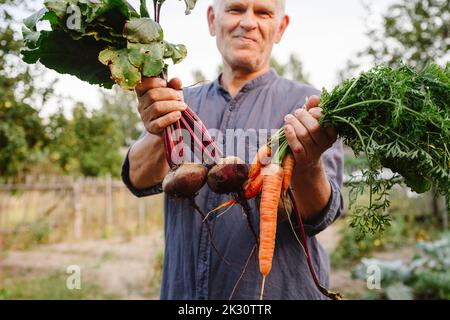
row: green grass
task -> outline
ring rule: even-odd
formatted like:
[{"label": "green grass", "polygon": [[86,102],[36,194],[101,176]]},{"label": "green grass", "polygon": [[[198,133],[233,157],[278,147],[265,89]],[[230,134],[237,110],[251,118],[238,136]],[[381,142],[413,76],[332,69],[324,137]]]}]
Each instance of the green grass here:
[{"label": "green grass", "polygon": [[37,299],[48,300],[54,300],[58,299],[65,300],[86,300],[109,299],[120,299],[120,295],[104,294],[97,285],[83,281],[80,290],[71,290],[67,289],[66,284],[67,274],[53,273],[48,275],[31,277],[30,275],[11,275],[5,274],[3,281],[3,288],[0,287],[0,300],[33,300]]}]

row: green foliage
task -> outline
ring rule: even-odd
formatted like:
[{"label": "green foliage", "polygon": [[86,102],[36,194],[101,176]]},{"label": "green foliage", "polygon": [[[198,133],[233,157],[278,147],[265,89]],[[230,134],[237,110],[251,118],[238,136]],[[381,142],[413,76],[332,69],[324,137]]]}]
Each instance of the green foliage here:
[{"label": "green foliage", "polygon": [[112,116],[100,111],[94,111],[90,114],[82,104],[78,104],[73,110],[72,119],[66,119],[61,112],[57,113],[50,118],[49,133],[51,140],[49,147],[50,160],[56,162],[62,168],[63,172],[87,176],[100,176],[110,174],[117,176],[119,175],[122,156],[120,150],[123,140],[118,123],[114,120]]},{"label": "green foliage", "polygon": [[[159,23],[159,12],[162,1],[154,1],[157,16],[154,20],[148,17],[148,12],[145,1],[141,2],[141,8],[142,18],[126,0],[106,0],[101,2],[81,0],[45,0],[45,8],[34,14],[24,21],[23,32],[25,47],[22,51],[25,62],[32,64],[39,61],[47,67],[63,74],[71,74],[88,83],[100,85],[110,89],[115,82],[125,89],[132,90],[141,80],[141,76],[152,77],[167,73],[167,67],[163,59],[171,59],[174,64],[178,63],[185,58],[187,51],[183,45],[173,45],[163,40],[163,31]],[[49,21],[52,30],[38,30],[37,24],[42,21]],[[194,8],[196,1],[186,1],[186,15]]]},{"label": "green foliage", "polygon": [[102,293],[101,288],[95,284],[84,281],[80,290],[68,290],[66,284],[67,274],[63,273],[51,273],[53,274],[34,276],[31,280],[29,277],[20,275],[8,275],[4,283],[3,289],[0,289],[0,300],[34,300],[38,299],[43,300],[81,300],[104,299],[119,299],[120,297],[116,295]]},{"label": "green foliage", "polygon": [[450,300],[450,270],[445,270],[437,272],[429,270],[419,270],[421,271],[416,271],[413,285],[417,295],[425,299],[433,299],[437,298],[446,300]]},{"label": "green foliage", "polygon": [[47,220],[43,219],[39,219],[29,222],[22,222],[15,225],[13,229],[9,232],[3,234],[3,248],[9,250],[26,250],[31,248],[37,245],[47,244],[49,241],[51,228]]},{"label": "green foliage", "polygon": [[[431,228],[431,224],[418,223],[419,219],[409,216],[402,216],[400,211],[405,212],[409,211],[403,208],[389,213],[394,217],[390,223],[390,226],[382,236],[378,235],[368,234],[364,238],[360,238],[358,233],[355,229],[344,227],[340,233],[341,238],[336,248],[331,254],[331,260],[334,267],[347,267],[352,265],[364,257],[370,257],[374,252],[391,249],[399,248],[403,246],[413,244],[417,237],[421,237],[423,232],[424,228]],[[397,203],[405,200],[403,199],[396,199]]]},{"label": "green foliage", "polygon": [[124,147],[128,146],[137,139],[142,131],[141,124],[142,123],[139,115],[137,111],[137,103],[135,94],[127,91],[122,90],[116,85],[111,91],[103,92],[100,112],[113,118],[119,128],[118,132],[122,135],[121,143]]},{"label": "green foliage", "polygon": [[367,166],[368,165],[366,157],[364,155],[360,155],[356,158],[353,153],[352,155],[344,155],[344,171],[347,175],[351,175],[356,171],[360,170],[364,170]]},{"label": "green foliage", "polygon": [[309,83],[308,75],[304,73],[303,65],[302,63],[295,54],[291,53],[288,62],[284,64],[282,64],[273,57],[270,60],[270,66],[276,70],[279,75],[287,78],[291,80],[303,83]]},{"label": "green foliage", "polygon": [[[381,17],[380,25],[369,26],[366,32],[369,45],[358,53],[356,57],[348,61],[348,65],[341,73],[341,79],[345,79],[354,73],[363,64],[375,65],[384,63],[393,66],[400,60],[414,67],[422,69],[431,61],[444,63],[448,60],[450,48],[449,36],[450,32],[450,0],[398,0],[390,6]],[[368,19],[373,15],[372,10],[368,7]]]},{"label": "green foliage", "polygon": [[[389,206],[388,191],[399,182],[397,175],[389,179],[379,179],[380,170],[385,166],[403,177],[405,183],[414,191],[421,193],[429,190],[433,183],[438,193],[445,196],[449,194],[450,184],[450,64],[443,68],[431,63],[421,71],[417,71],[407,65],[401,64],[394,68],[382,65],[362,74],[356,78],[345,81],[333,89],[331,93],[323,91],[320,104],[324,115],[321,121],[322,125],[335,127],[346,145],[352,148],[356,156],[364,152],[368,162],[368,169],[363,171],[360,181],[353,189],[353,195],[365,193],[365,186],[369,186],[369,206],[355,206],[351,226],[356,228],[361,236],[367,233],[382,233],[389,222],[389,217],[384,213]],[[355,201],[355,197],[350,197],[351,206]]]},{"label": "green foliage", "polygon": [[191,72],[192,77],[194,81],[194,83],[199,83],[208,80],[206,80],[207,78],[204,73],[200,70],[196,69]]},{"label": "green foliage", "polygon": [[[95,176],[110,174],[118,177],[122,158],[120,148],[132,142],[139,134],[139,118],[136,113],[136,98],[124,91],[116,90],[104,94],[103,105],[100,110],[91,114],[82,108],[69,119],[61,110],[45,120],[38,112],[50,96],[54,97],[52,86],[47,85],[49,81],[42,67],[37,65],[28,66],[20,60],[20,51],[23,47],[23,42],[17,38],[17,23],[8,12],[9,8],[18,7],[25,10],[23,1],[13,0],[3,1],[0,10],[0,16],[3,22],[0,26],[0,42],[5,45],[0,46],[0,180],[11,178],[19,181],[28,173],[33,171],[79,175],[91,175]],[[83,41],[94,41],[90,38],[83,38],[76,42],[78,47],[82,49],[83,55],[64,52],[66,59],[81,64],[74,72],[86,73],[94,78],[99,76],[95,69],[84,63],[89,55],[88,48],[82,48]],[[26,25],[32,26],[43,16],[42,12],[26,20]],[[54,50],[66,50],[64,42],[50,43],[55,46]],[[85,12],[93,20],[101,11]],[[55,6],[64,4],[59,1],[55,2],[47,1]],[[104,79],[110,81],[108,70]],[[103,68],[100,62],[94,57],[99,67]],[[56,61],[49,57],[50,63]]]},{"label": "green foliage", "polygon": [[28,167],[32,161],[34,156],[38,151],[46,142],[46,138],[43,125],[37,112],[29,106],[18,101],[11,101],[10,107],[2,106],[0,110],[0,176],[8,177],[17,175]]},{"label": "green foliage", "polygon": [[374,64],[387,62],[391,65],[400,59],[417,68],[424,68],[429,61],[438,61],[443,58],[448,57],[450,46],[448,39],[450,32],[450,1],[446,0],[404,0],[396,3],[391,6],[383,17],[383,27],[380,31],[375,29],[368,31],[371,38],[371,46],[364,51],[372,55]]},{"label": "green foliage", "polygon": [[450,299],[450,234],[445,234],[440,240],[432,242],[419,242],[417,247],[422,251],[417,255],[406,265],[400,261],[388,261],[372,259],[363,259],[352,271],[353,278],[361,279],[365,280],[367,276],[366,271],[369,266],[377,265],[380,269],[382,278],[381,283],[382,290],[380,293],[380,298],[395,299]]},{"label": "green foliage", "polygon": [[19,51],[23,43],[15,37],[14,24],[14,18],[7,12],[10,8],[24,5],[20,1],[10,0],[1,2],[0,15],[2,22],[0,26],[0,78],[0,177],[4,178],[17,176],[27,171],[31,165],[36,163],[40,149],[47,143],[43,125],[38,113],[39,102],[43,103],[52,92],[51,88],[42,88],[37,84],[41,79],[42,73],[36,76],[33,68],[25,67],[19,58]]},{"label": "green foliage", "polygon": [[104,48],[104,44],[90,38],[74,40],[61,31],[46,32],[42,31],[36,49],[21,51],[24,57],[24,61],[31,64],[39,61],[48,68],[52,69],[60,73],[73,75],[92,84],[98,84],[110,89],[114,83],[110,78],[110,71],[98,61],[98,54]]}]

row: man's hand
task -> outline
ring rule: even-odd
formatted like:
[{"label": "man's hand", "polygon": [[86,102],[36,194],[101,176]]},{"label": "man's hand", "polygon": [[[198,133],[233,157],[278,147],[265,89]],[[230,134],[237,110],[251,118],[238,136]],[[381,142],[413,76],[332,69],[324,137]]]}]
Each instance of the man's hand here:
[{"label": "man's hand", "polygon": [[319,107],[319,98],[316,96],[311,96],[306,103],[305,108],[296,109],[294,115],[288,114],[285,119],[285,129],[286,137],[297,163],[302,170],[320,165],[320,158],[323,152],[330,148],[337,138],[337,134],[334,128],[322,128],[318,121],[322,115],[322,111]]},{"label": "man's hand", "polygon": [[168,82],[160,78],[144,78],[142,82],[135,88],[139,103],[138,108],[139,113],[144,125],[148,132],[157,135],[161,135],[164,129],[177,121],[181,118],[181,112],[187,109],[187,105],[184,103],[183,98],[182,85],[180,80],[175,78]]},{"label": "man's hand", "polygon": [[337,134],[335,130],[331,128],[322,128],[318,121],[322,115],[322,111],[319,107],[319,97],[313,96],[308,99],[304,108],[295,110],[294,115],[287,115],[285,129],[287,139],[296,160],[296,163],[291,183],[300,213],[306,222],[311,221],[325,208],[331,196],[331,186],[325,173],[324,167],[320,156],[337,140]]}]

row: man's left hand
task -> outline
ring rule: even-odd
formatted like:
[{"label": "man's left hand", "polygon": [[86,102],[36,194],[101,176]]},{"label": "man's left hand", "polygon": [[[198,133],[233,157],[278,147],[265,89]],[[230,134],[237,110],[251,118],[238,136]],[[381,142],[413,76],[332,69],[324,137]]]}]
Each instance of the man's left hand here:
[{"label": "man's left hand", "polygon": [[319,97],[315,96],[311,96],[307,101],[305,107],[295,110],[294,115],[290,114],[285,117],[285,131],[288,142],[296,160],[297,164],[300,164],[299,168],[307,169],[310,167],[318,166],[320,163],[320,158],[323,152],[330,148],[337,138],[337,134],[335,128],[325,128],[321,127],[318,120],[322,117],[322,110],[319,106]]}]

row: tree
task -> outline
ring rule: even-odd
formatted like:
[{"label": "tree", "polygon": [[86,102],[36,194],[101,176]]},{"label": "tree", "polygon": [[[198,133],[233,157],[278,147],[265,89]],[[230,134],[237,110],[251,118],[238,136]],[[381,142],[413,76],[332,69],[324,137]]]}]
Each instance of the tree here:
[{"label": "tree", "polygon": [[[270,62],[270,67],[276,70],[279,75],[287,78],[294,81],[305,83],[309,83],[308,75],[304,73],[303,65],[299,58],[295,54],[291,53],[288,60],[286,64],[281,64],[275,57],[271,57]],[[191,73],[195,82],[200,82],[205,81],[206,77],[202,70],[195,70]],[[217,66],[217,72],[219,75],[222,71],[222,65]]]},{"label": "tree", "polygon": [[279,63],[273,56],[270,61],[270,66],[275,69],[280,76],[283,76],[291,80],[303,83],[309,83],[308,75],[304,73],[303,65],[299,58],[292,52],[289,57],[288,62],[284,64]]},{"label": "tree", "polygon": [[119,176],[122,159],[120,151],[123,141],[123,135],[120,129],[121,124],[114,119],[113,116],[107,114],[100,110],[89,112],[82,103],[77,103],[73,109],[71,119],[67,119],[64,115],[61,110],[50,117],[49,126],[49,136],[51,141],[48,148],[50,161],[57,164],[64,173],[73,175],[94,176],[102,176],[106,175]]},{"label": "tree", "polygon": [[138,139],[143,128],[140,117],[137,111],[137,101],[134,93],[123,90],[115,85],[111,91],[103,91],[101,112],[105,115],[109,116],[117,122],[121,136],[122,134],[121,141],[122,146],[128,146],[134,141]]},{"label": "tree", "polygon": [[[341,79],[353,76],[365,63],[370,66],[383,63],[393,65],[401,61],[418,68],[422,68],[430,61],[443,64],[450,59],[450,0],[399,0],[398,2],[390,6],[382,16],[380,25],[368,27],[366,34],[371,44],[359,52],[355,58],[348,61],[346,69],[340,72]],[[373,11],[368,7],[369,18]]]},{"label": "tree", "polygon": [[206,80],[206,76],[204,74],[201,70],[193,70],[191,73],[193,79],[195,83],[198,83]]},{"label": "tree", "polygon": [[52,89],[45,88],[41,89],[36,85],[40,78],[35,75],[35,69],[26,65],[20,60],[20,50],[22,46],[22,42],[17,34],[17,27],[13,17],[8,11],[11,7],[19,7],[23,5],[22,1],[14,0],[0,0],[0,17],[2,22],[0,26],[0,75],[0,177],[4,178],[11,177],[19,177],[19,173],[23,174],[38,160],[38,155],[47,142],[43,125],[37,109],[33,104],[45,101]]}]

